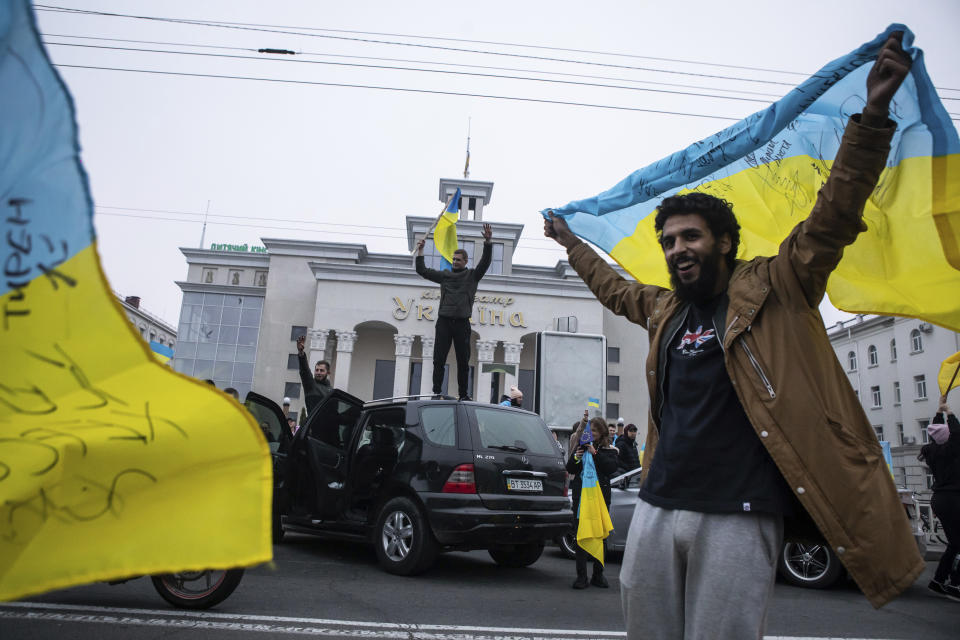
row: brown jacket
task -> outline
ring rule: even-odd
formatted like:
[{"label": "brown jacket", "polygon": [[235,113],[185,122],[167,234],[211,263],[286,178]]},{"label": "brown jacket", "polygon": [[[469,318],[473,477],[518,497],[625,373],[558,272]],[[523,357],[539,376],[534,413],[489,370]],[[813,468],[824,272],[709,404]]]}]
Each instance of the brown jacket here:
[{"label": "brown jacket", "polygon": [[[807,219],[799,223],[782,243],[777,255],[738,262],[730,278],[725,320],[715,323],[724,349],[726,369],[751,424],[806,512],[874,607],[880,607],[911,585],[924,569],[910,526],[873,430],[831,346],[818,310],[829,276],[842,257],[843,250],[863,229],[862,210],[884,167],[894,128],[874,129],[860,125],[856,116],[849,122],[831,173]],[[650,348],[645,370],[650,394],[650,413],[642,475],[656,462],[665,348],[684,315],[685,305],[671,290],[625,280],[586,245],[580,242],[568,251],[570,263],[604,306],[649,330]],[[799,535],[801,522],[786,521],[786,537]]]}]

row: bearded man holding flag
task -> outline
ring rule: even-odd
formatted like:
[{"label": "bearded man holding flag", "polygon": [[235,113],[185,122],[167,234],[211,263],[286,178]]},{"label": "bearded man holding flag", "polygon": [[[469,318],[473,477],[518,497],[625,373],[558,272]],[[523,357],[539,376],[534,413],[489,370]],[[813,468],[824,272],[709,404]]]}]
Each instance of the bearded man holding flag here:
[{"label": "bearded man holding flag", "polygon": [[[844,59],[833,63],[778,103],[674,157],[640,171],[607,194],[545,213],[545,234],[566,247],[570,263],[602,304],[649,331],[650,347],[645,370],[651,397],[641,486],[620,571],[621,596],[628,638],[711,638],[735,640],[762,637],[784,531],[794,539],[825,539],[873,606],[882,606],[911,585],[925,568],[875,434],[833,350],[817,308],[830,278],[861,233],[869,237],[865,205],[892,207],[877,180],[905,177],[913,167],[936,169],[925,178],[941,230],[951,226],[954,188],[949,176],[960,148],[955,130],[938,127],[942,108],[933,109],[919,51],[907,52],[906,28],[898,25]],[[595,219],[617,221],[650,205],[633,197],[661,198],[649,223],[660,250],[629,256],[651,261],[663,252],[672,288],[624,279],[573,233],[587,234]],[[774,219],[785,208],[787,222],[802,201],[779,188],[777,169],[810,165],[808,157],[786,155],[799,147],[815,154],[816,172],[828,171],[826,182],[812,181],[820,193],[806,220],[792,222],[774,254],[738,261],[738,247],[757,238],[740,225],[755,218],[764,197],[773,204]],[[926,114],[907,147],[933,138],[932,160],[902,163],[893,177],[884,168],[907,153],[889,154],[897,128],[890,106],[896,93],[898,111],[922,87],[919,113]],[[828,142],[832,139],[834,89],[862,91],[865,78],[866,98],[862,113],[850,116],[838,147],[827,163]],[[704,181],[716,172],[725,196],[738,201],[739,223],[730,203],[695,186],[679,190],[686,180]],[[766,145],[763,133],[794,136],[793,143]],[[936,228],[929,217],[911,227],[914,234]],[[931,242],[925,253],[945,258]],[[736,151],[748,154],[738,166]],[[861,78],[854,89],[846,79]]]}]

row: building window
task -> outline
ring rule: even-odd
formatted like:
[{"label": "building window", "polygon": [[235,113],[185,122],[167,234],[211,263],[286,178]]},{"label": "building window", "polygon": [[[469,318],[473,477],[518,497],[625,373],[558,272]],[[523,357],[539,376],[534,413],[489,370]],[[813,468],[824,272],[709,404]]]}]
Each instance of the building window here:
[{"label": "building window", "polygon": [[298,354],[288,354],[288,358],[287,367],[288,370],[299,370],[299,365]]},{"label": "building window", "polygon": [[[436,247],[432,238],[426,240],[424,248],[424,261],[427,268],[438,270],[449,269],[449,264],[443,256],[439,252]],[[467,266],[471,268],[473,261],[473,256],[468,256],[468,262]]]},{"label": "building window", "polygon": [[306,336],[307,332],[307,326],[302,326],[295,325],[291,327],[290,340],[295,341],[302,336]]},{"label": "building window", "polygon": [[[504,247],[503,243],[492,243],[492,256],[491,263],[486,273],[492,275],[499,275],[503,274],[503,261]],[[482,249],[482,244],[480,246]]]},{"label": "building window", "polygon": [[852,372],[857,370],[857,357],[855,351],[851,351],[847,353],[848,365],[848,370]]},{"label": "building window", "polygon": [[898,438],[898,443],[901,447],[905,444],[905,435],[904,430],[903,423],[897,423],[896,426]]},{"label": "building window", "polygon": [[156,332],[152,331],[151,331],[149,335],[149,341],[151,342],[155,342],[156,340]]},{"label": "building window", "polygon": [[879,441],[884,441],[884,430],[882,425],[874,425],[873,428]]},{"label": "building window", "polygon": [[917,376],[914,376],[915,396],[915,399],[919,400],[923,400],[927,399],[927,393],[926,386],[925,375],[921,375]]},{"label": "building window", "polygon": [[874,408],[881,408],[881,395],[879,386],[871,386],[872,406]]},{"label": "building window", "polygon": [[868,366],[873,367],[878,365],[878,351],[875,345],[870,345],[868,348]]},{"label": "building window", "polygon": [[854,390],[856,398],[859,400],[859,390],[857,389]]},{"label": "building window", "polygon": [[922,352],[923,348],[923,344],[921,332],[917,328],[910,332],[911,342],[911,353],[915,353]]},{"label": "building window", "polygon": [[607,347],[607,363],[620,363],[620,349],[617,347]]},{"label": "building window", "polygon": [[620,391],[620,377],[616,375],[607,375],[607,391]]},{"label": "building window", "polygon": [[921,436],[921,440],[923,444],[927,444],[931,441],[928,432],[928,427],[930,423],[930,419],[922,419],[918,420]]},{"label": "building window", "polygon": [[216,269],[212,268],[207,268],[203,270],[202,282],[206,284],[210,284],[214,283],[215,277]]},{"label": "building window", "polygon": [[255,271],[255,286],[264,287],[267,285],[267,271]]},{"label": "building window", "polygon": [[300,397],[301,385],[299,382],[286,382],[285,384],[283,396],[293,399]]},{"label": "building window", "polygon": [[897,362],[897,350],[896,343],[895,339],[890,341],[890,356],[891,362]]},{"label": "building window", "polygon": [[141,337],[145,338],[146,336],[146,328],[145,326],[141,326],[140,325],[139,330]]},{"label": "building window", "polygon": [[895,381],[893,384],[894,400],[894,405],[896,406],[900,405],[901,401],[901,390],[899,381]]},{"label": "building window", "polygon": [[609,401],[606,405],[606,418],[608,423],[615,422],[619,415],[620,411],[619,407],[619,403],[609,403]]},{"label": "building window", "polygon": [[230,285],[239,285],[242,283],[240,282],[242,271],[240,270],[230,270],[229,277],[228,281]]}]

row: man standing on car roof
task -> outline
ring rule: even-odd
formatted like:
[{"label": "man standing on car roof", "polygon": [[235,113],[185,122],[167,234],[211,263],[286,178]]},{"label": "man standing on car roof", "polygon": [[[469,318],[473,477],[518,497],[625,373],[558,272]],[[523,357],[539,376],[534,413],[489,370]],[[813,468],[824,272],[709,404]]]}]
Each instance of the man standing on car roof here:
[{"label": "man standing on car roof", "polygon": [[452,270],[435,270],[426,267],[423,255],[425,239],[421,239],[417,245],[416,272],[424,278],[439,284],[441,288],[438,315],[435,327],[435,338],[433,362],[433,393],[439,395],[443,381],[444,367],[452,341],[456,356],[459,399],[470,400],[468,384],[470,349],[470,318],[478,284],[487,271],[492,258],[492,227],[484,222],[483,227],[484,246],[482,255],[475,268],[467,268],[468,254],[463,248],[456,249],[452,257]]},{"label": "man standing on car roof", "polygon": [[296,341],[298,355],[299,371],[303,388],[305,405],[308,413],[325,400],[333,390],[330,380],[330,363],[325,360],[316,361],[312,376],[310,371],[305,351],[305,336],[299,336]]},{"label": "man standing on car roof", "polygon": [[736,261],[740,228],[727,201],[696,192],[664,199],[654,220],[673,286],[672,290],[626,280],[570,232],[562,218],[546,219],[544,233],[567,248],[570,263],[604,306],[649,330],[650,348],[646,368],[651,400],[641,485],[620,574],[622,603],[629,638],[761,638],[786,521],[790,534],[798,534],[801,523],[817,524],[806,535],[822,533],[874,607],[883,605],[911,585],[925,568],[873,430],[835,355],[818,310],[830,274],[864,226],[862,211],[884,169],[896,125],[887,117],[891,99],[912,65],[896,34],[886,42],[868,76],[864,112],[851,117],[829,175],[808,218],[796,225],[775,256]]}]

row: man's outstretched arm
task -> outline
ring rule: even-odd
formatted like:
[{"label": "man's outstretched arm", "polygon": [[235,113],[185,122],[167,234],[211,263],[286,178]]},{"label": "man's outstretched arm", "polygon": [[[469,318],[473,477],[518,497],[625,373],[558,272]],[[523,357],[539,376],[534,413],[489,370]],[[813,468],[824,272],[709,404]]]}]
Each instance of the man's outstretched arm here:
[{"label": "man's outstretched arm", "polygon": [[552,214],[544,222],[544,235],[553,239],[567,250],[570,263],[601,303],[615,313],[645,327],[650,314],[648,310],[653,308],[656,297],[663,289],[658,287],[627,281],[589,247],[571,232],[565,220]]},{"label": "man's outstretched arm", "polygon": [[867,229],[862,221],[863,209],[885,166],[895,125],[888,117],[890,102],[909,71],[912,62],[901,47],[902,32],[893,33],[884,45],[866,81],[867,101],[862,113],[851,117],[829,175],[808,218],[799,224],[781,246],[773,275],[780,275],[800,286],[804,303],[810,307],[818,306],[824,295],[828,278],[842,257],[844,247],[853,243],[859,233]]},{"label": "man's outstretched arm", "polygon": [[416,258],[416,271],[421,277],[437,283],[442,283],[442,276],[440,272],[426,267],[423,252],[424,251],[425,239],[420,239],[417,244],[418,254]]},{"label": "man's outstretched arm", "polygon": [[313,374],[309,367],[309,363],[306,356],[305,349],[305,340],[306,336],[299,336],[296,341],[296,345],[298,352],[298,366],[305,399],[308,392],[314,392],[316,384]]},{"label": "man's outstretched arm", "polygon": [[484,223],[483,228],[483,233],[484,243],[481,257],[474,270],[474,278],[478,283],[483,277],[491,264],[492,256],[492,245],[491,241],[492,233],[492,228],[488,223]]}]

